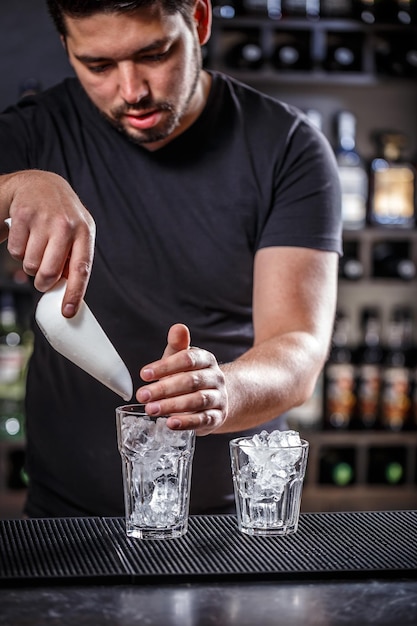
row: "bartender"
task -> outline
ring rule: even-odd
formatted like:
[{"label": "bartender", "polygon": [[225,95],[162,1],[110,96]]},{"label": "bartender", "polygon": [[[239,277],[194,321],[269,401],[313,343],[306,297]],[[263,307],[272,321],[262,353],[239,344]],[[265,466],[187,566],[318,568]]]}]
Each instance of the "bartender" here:
[{"label": "bartender", "polygon": [[[340,189],[333,152],[323,136],[300,111],[217,72],[202,69],[201,48],[210,38],[212,12],[209,0],[47,0],[47,6],[76,75],[38,95],[23,100],[0,115],[0,237],[33,280],[37,296],[54,286],[63,274],[68,280],[61,313],[68,318],[75,316],[83,296],[133,375],[137,399],[152,416],[171,414],[167,424],[174,429],[195,429],[198,436],[194,462],[190,513],[217,513],[229,510],[232,494],[228,442],[235,432],[279,428],[282,414],[310,397],[328,352],[336,304],[338,257],[341,253]],[[123,516],[121,469],[116,440],[114,411],[121,398],[54,351],[37,328],[27,382],[27,470],[30,480],[25,511],[28,516]],[[10,233],[2,220],[12,217]]]}]

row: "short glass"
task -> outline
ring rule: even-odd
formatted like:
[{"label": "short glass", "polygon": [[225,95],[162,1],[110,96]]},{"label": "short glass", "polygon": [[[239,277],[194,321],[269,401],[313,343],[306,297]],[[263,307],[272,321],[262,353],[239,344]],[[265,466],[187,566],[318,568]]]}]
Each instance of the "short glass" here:
[{"label": "short glass", "polygon": [[283,446],[254,447],[252,437],[241,437],[231,440],[230,445],[231,461],[238,525],[241,532],[250,535],[287,535],[296,532],[298,527],[303,484],[307,463],[309,443],[301,438],[301,445]]},{"label": "short glass", "polygon": [[188,528],[189,502],[193,454],[195,446],[195,432],[191,430],[175,431],[168,428],[166,424],[167,416],[153,417],[146,414],[144,406],[136,404],[116,407],[116,418],[118,446],[122,461],[123,481],[127,536],[142,539],[167,539],[179,537],[185,534]]}]

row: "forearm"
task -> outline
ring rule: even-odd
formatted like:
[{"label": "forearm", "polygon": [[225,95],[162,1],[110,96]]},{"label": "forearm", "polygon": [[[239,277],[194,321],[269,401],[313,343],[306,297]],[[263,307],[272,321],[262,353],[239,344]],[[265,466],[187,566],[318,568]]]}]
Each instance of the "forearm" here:
[{"label": "forearm", "polygon": [[235,361],[220,367],[225,375],[228,398],[228,408],[226,420],[216,432],[221,433],[238,431],[257,426],[280,415],[294,406],[300,405],[308,399],[312,393],[318,376],[324,364],[328,347],[320,345],[316,338],[304,332],[293,332],[279,337],[275,337],[255,346]]}]

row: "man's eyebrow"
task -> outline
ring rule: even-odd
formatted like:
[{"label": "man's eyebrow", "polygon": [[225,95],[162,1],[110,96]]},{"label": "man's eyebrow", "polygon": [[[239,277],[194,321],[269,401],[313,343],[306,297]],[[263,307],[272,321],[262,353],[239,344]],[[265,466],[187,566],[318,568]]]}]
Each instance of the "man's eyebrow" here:
[{"label": "man's eyebrow", "polygon": [[[139,55],[154,51],[154,50],[159,49],[167,44],[169,40],[166,38],[161,39],[153,41],[152,43],[147,46],[142,47],[138,49],[129,55],[131,57],[139,56]],[[74,57],[79,61],[86,64],[91,63],[107,62],[110,60],[114,60],[110,57],[100,56],[96,56],[85,54],[78,54],[74,53]]]}]

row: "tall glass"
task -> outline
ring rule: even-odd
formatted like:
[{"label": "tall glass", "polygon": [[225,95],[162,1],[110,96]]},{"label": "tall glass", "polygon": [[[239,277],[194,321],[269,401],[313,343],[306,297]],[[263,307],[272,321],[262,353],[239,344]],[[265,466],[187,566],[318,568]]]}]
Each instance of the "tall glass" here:
[{"label": "tall glass", "polygon": [[153,417],[146,414],[143,405],[126,405],[116,408],[116,417],[118,446],[122,461],[123,482],[126,520],[126,536],[143,539],[166,539],[179,537],[185,534],[188,528],[189,500],[191,481],[192,462],[195,444],[195,432],[190,430],[184,431],[173,431],[166,426],[167,417]]}]

